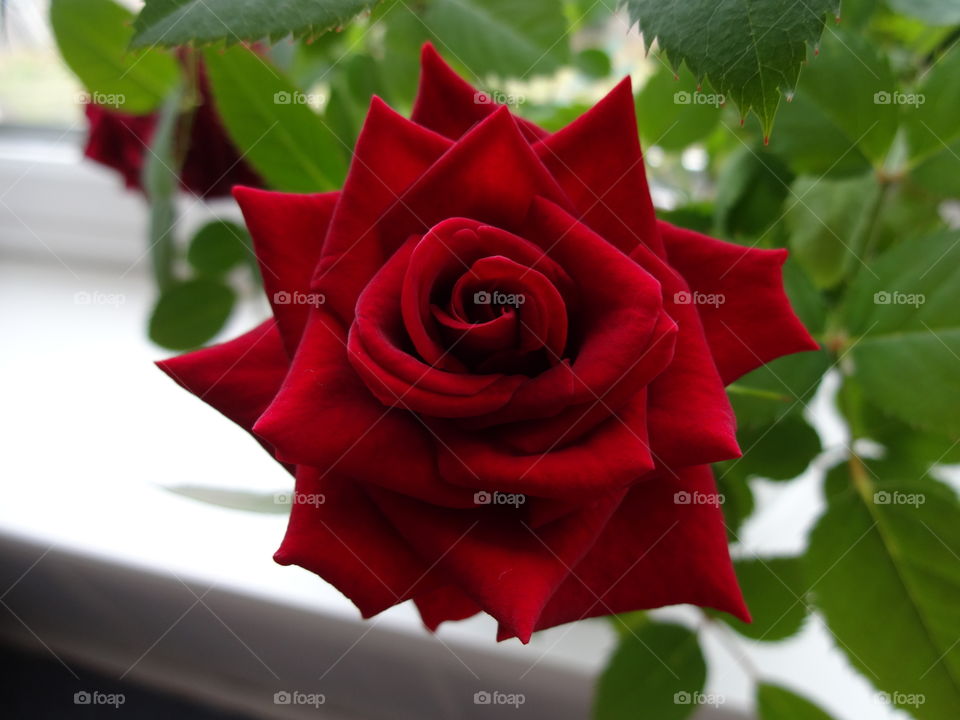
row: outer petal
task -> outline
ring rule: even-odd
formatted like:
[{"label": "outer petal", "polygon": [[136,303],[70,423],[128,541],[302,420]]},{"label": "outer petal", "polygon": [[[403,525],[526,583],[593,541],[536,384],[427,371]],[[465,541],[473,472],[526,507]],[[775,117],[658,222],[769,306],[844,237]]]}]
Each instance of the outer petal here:
[{"label": "outer petal", "polygon": [[410,549],[361,490],[351,481],[340,476],[324,475],[318,469],[301,466],[297,472],[296,491],[286,534],[274,558],[279,564],[300,566],[318,575],[335,586],[357,605],[364,617],[370,617],[421,592],[429,592],[441,582]]},{"label": "outer petal", "polygon": [[[415,122],[453,140],[458,139],[474,125],[495,111],[500,106],[490,101],[489,95],[479,91],[468,83],[447,64],[429,41],[423,46],[421,54],[421,72],[420,83],[411,118]],[[529,142],[546,137],[548,133],[532,123],[521,118],[516,118],[521,130]]]},{"label": "outer petal", "polygon": [[474,507],[472,491],[448,486],[439,479],[432,439],[428,432],[412,414],[384,407],[372,397],[347,360],[345,331],[330,314],[322,310],[314,310],[288,375],[269,407],[256,424],[255,433],[277,448],[278,457],[290,462],[322,468],[324,473],[381,485],[438,504],[456,507]]},{"label": "outer petal", "polygon": [[628,494],[589,553],[579,562],[547,604],[536,624],[537,630],[589,617],[685,603],[722,610],[748,622],[749,618],[731,563],[722,513],[718,505],[701,501],[716,496],[716,488],[709,465],[682,469],[674,475],[665,471],[639,483]]},{"label": "outer petal", "polygon": [[638,244],[643,244],[662,256],[663,250],[647,180],[637,133],[637,125],[630,79],[626,78],[602,100],[570,125],[534,146],[534,150],[558,181],[572,202],[580,219],[621,250],[628,253]]},{"label": "outer petal", "polygon": [[660,222],[661,232],[665,240],[670,263],[685,279],[693,293],[722,298],[723,302],[714,304],[700,303],[696,304],[715,361],[724,383],[728,384],[750,371],[781,356],[819,348],[794,313],[783,287],[781,269],[788,251],[751,248],[721,241],[665,222]]},{"label": "outer petal", "polygon": [[438,588],[432,591],[423,593],[413,598],[425,626],[434,633],[442,622],[449,621],[463,620],[483,611],[478,605],[457,587],[452,585]]},{"label": "outer petal", "polygon": [[323,248],[322,257],[314,275],[312,287],[326,296],[328,306],[347,324],[352,319],[357,298],[370,279],[390,256],[406,239],[377,222],[388,209],[400,203],[402,194],[416,180],[452,145],[448,140],[398,115],[378,98],[374,97],[356,145],[352,164],[339,198]]},{"label": "outer petal", "polygon": [[[231,341],[158,362],[157,366],[184,388],[209,404],[250,433],[257,419],[273,399],[287,372],[289,362],[274,320],[263,323],[253,330]],[[264,442],[265,447],[273,454],[272,446]]]},{"label": "outer petal", "polygon": [[272,192],[237,186],[233,194],[240,206],[252,237],[266,292],[287,351],[292,357],[303,332],[311,306],[310,283],[339,193],[335,192],[309,195]]},{"label": "outer petal", "polygon": [[544,605],[568,573],[568,567],[574,565],[587,552],[622,498],[622,492],[609,496],[562,519],[536,529],[522,521],[522,511],[507,507],[487,507],[472,511],[451,512],[378,490],[372,496],[391,523],[428,564],[434,564],[448,576],[473,600],[523,641],[527,642]]}]

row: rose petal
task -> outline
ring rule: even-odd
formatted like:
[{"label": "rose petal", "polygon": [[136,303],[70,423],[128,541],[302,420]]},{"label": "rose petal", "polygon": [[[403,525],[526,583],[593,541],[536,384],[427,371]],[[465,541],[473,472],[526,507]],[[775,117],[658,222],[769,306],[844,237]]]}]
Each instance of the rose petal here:
[{"label": "rose petal", "polygon": [[[725,611],[749,623],[749,613],[744,603],[730,559],[723,516],[718,504],[708,504],[705,500],[717,500],[716,487],[709,465],[680,469],[675,475],[665,470],[636,485],[628,494],[590,551],[582,558],[546,605],[536,624],[537,630],[585,618],[686,603]],[[685,504],[677,502],[677,493],[683,493],[691,500]]]},{"label": "rose petal", "polygon": [[310,292],[310,282],[319,257],[329,222],[339,196],[337,192],[310,195],[272,192],[237,186],[233,191],[252,237],[266,293],[287,351],[292,357],[303,332],[311,306],[311,297],[318,303],[320,298]]},{"label": "rose petal", "polygon": [[761,249],[728,243],[661,221],[660,225],[671,264],[686,280],[691,292],[717,302],[694,302],[702,321],[705,333],[724,384],[729,384],[748,372],[783,355],[820,349],[793,311],[783,286],[781,269],[788,252],[782,249]]},{"label": "rose petal", "polygon": [[545,604],[573,565],[586,553],[619,503],[622,493],[606,497],[570,516],[536,529],[520,520],[518,510],[491,506],[472,511],[449,512],[386,491],[372,491],[372,497],[391,523],[429,566],[434,564],[457,584],[464,593],[526,643]]},{"label": "rose petal", "polygon": [[442,622],[462,620],[483,611],[479,606],[456,586],[443,586],[434,590],[422,593],[414,598],[414,602],[426,627],[434,633]]},{"label": "rose petal", "polygon": [[338,475],[325,475],[316,468],[302,466],[297,470],[296,485],[287,531],[274,558],[280,565],[298,565],[330,582],[356,605],[366,619],[400,602],[437,588],[441,581],[393,529],[369,498],[350,480]]},{"label": "rose petal", "polygon": [[557,180],[574,205],[576,216],[619,249],[628,253],[638,244],[643,244],[662,256],[663,250],[647,180],[637,133],[637,125],[630,79],[626,77],[603,99],[571,124],[535,145],[534,150]]},{"label": "rose petal", "polygon": [[[273,398],[287,373],[289,362],[275,321],[269,320],[231,341],[157,362],[158,367],[185,389],[192,393],[249,432]],[[272,445],[257,438],[273,456],[274,452]]]},{"label": "rose petal", "polygon": [[[421,53],[421,71],[420,82],[411,118],[415,122],[456,141],[473,126],[495,111],[500,105],[492,102],[489,94],[479,91],[468,83],[447,64],[429,41],[423,45]],[[534,124],[522,118],[516,118],[524,137],[530,142],[546,137],[548,133]]]}]

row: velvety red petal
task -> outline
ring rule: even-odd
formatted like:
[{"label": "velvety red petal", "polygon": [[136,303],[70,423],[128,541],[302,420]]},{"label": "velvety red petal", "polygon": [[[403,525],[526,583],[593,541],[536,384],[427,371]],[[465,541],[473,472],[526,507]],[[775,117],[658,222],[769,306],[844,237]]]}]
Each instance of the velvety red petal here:
[{"label": "velvety red petal", "polygon": [[395,250],[407,240],[407,235],[393,232],[391,227],[377,222],[388,209],[400,203],[402,194],[416,180],[451,146],[450,141],[398,115],[378,98],[374,96],[357,142],[352,163],[335,209],[312,284],[313,289],[324,294],[329,307],[347,324],[352,320],[356,301],[364,287]]},{"label": "velvety red petal", "polygon": [[626,78],[603,99],[571,124],[535,145],[534,150],[555,177],[573,204],[577,217],[622,251],[628,253],[638,244],[643,244],[662,256],[663,251],[640,148],[630,79]]},{"label": "velvety red petal", "polygon": [[621,499],[622,492],[606,497],[576,513],[537,529],[522,521],[522,511],[508,506],[450,512],[388,492],[372,490],[372,497],[396,529],[428,565],[434,564],[473,600],[523,641],[527,642],[544,605],[568,573],[568,568],[577,563],[592,545]]},{"label": "velvety red petal", "polygon": [[305,327],[311,308],[325,298],[310,292],[310,283],[339,193],[335,192],[319,194],[295,194],[272,192],[237,186],[233,194],[239,204],[252,237],[263,280],[265,290],[285,346],[292,357]]},{"label": "velvety red petal", "polygon": [[316,574],[336,587],[356,605],[364,617],[370,617],[398,603],[438,587],[439,580],[390,525],[376,507],[353,481],[339,475],[326,475],[319,469],[302,466],[297,469],[295,490],[286,534],[274,558],[280,565],[298,565]]},{"label": "velvety red petal", "polygon": [[84,107],[89,126],[87,141],[84,150],[84,156],[116,171],[123,177],[126,187],[130,189],[142,189],[142,176],[146,151],[150,144],[157,120],[156,114],[140,115],[132,115],[103,108],[91,103]]},{"label": "velvety red petal", "polygon": [[666,471],[655,474],[632,488],[590,551],[573,568],[570,574],[547,604],[535,625],[538,630],[584,618],[687,603],[727,612],[749,622],[749,613],[744,603],[730,559],[722,511],[716,503],[716,487],[709,465],[682,469],[674,475]]},{"label": "velvety red petal", "polygon": [[421,616],[424,625],[430,630],[435,632],[442,622],[462,620],[483,611],[472,599],[455,586],[443,586],[434,590],[422,593],[414,598],[414,602]]},{"label": "velvety red petal", "polygon": [[[787,257],[787,251],[782,249],[767,250],[727,243],[662,221],[660,225],[671,265],[684,277],[690,288],[692,302],[702,297],[705,302],[693,302],[700,315],[709,344],[724,384],[728,384],[750,371],[781,356],[820,348],[794,313],[783,287],[781,268]],[[719,300],[707,303],[711,297]]]},{"label": "velvety red petal", "polygon": [[322,310],[314,310],[288,375],[272,402],[256,423],[255,432],[275,447],[279,457],[289,462],[322,468],[323,472],[383,486],[438,504],[455,507],[473,507],[472,492],[446,484],[439,479],[432,437],[412,414],[386,408],[371,395],[348,362],[346,354],[346,333],[333,316]]},{"label": "velvety red petal", "polygon": [[[289,366],[289,359],[285,351],[275,322],[271,320],[261,324],[253,330],[231,341],[158,362],[158,367],[179,384],[249,432],[273,399],[285,377]],[[273,453],[273,447],[267,443],[265,447]]]},{"label": "velvety red petal", "polygon": [[[454,140],[458,139],[474,125],[488,116],[500,106],[492,102],[489,95],[476,89],[456,73],[442,58],[431,43],[425,43],[421,52],[421,70],[420,83],[411,118],[414,122]],[[517,118],[520,128],[527,140],[532,142],[547,136],[547,132],[525,119]]]}]

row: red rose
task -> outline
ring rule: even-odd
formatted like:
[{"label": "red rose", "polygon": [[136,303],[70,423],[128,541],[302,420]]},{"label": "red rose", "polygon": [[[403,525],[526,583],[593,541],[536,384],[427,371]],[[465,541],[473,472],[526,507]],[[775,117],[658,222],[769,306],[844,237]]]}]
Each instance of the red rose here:
[{"label": "red rose", "polygon": [[[180,182],[183,189],[201,197],[220,197],[228,195],[235,185],[262,187],[262,181],[253,169],[244,161],[228,136],[216,111],[206,75],[201,64],[198,69],[199,105],[179,118],[178,137],[186,133],[187,140],[180,172]],[[146,158],[158,119],[158,114],[132,115],[89,103],[85,109],[89,127],[85,156],[120,173],[129,189],[143,190],[142,176]]]},{"label": "red rose", "polygon": [[237,340],[160,363],[170,376],[254,434],[297,478],[289,528],[275,559],[307,568],[339,587],[367,617],[412,598],[428,627],[484,610],[499,621],[501,639],[591,616],[690,602],[749,618],[733,572],[709,463],[739,456],[725,384],[774,357],[817,347],[792,312],[779,277],[786,252],[732,245],[655,220],[638,141],[630,82],[626,79],[583,117],[553,136],[477,96],[427,45],[424,49],[420,92],[410,121],[373,99],[343,191],[316,195],[281,194],[238,188],[235,193],[253,236],[275,317]]}]

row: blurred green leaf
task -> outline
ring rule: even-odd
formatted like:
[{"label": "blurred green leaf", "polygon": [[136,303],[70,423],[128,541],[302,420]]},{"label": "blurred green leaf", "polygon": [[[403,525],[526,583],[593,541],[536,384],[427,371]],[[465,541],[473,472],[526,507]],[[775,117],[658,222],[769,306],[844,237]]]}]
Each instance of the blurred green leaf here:
[{"label": "blurred green leaf", "polygon": [[574,65],[583,73],[587,76],[594,79],[600,79],[604,78],[610,74],[612,70],[612,64],[609,56],[602,50],[594,48],[588,48],[578,53],[574,58]]},{"label": "blurred green leaf", "polygon": [[756,640],[777,641],[790,637],[799,631],[808,613],[806,598],[807,582],[800,557],[776,557],[743,559],[734,562],[737,578],[753,620],[750,625],[724,613],[717,613],[723,620],[743,636]]},{"label": "blurred green leaf", "polygon": [[756,476],[772,480],[789,480],[801,475],[822,449],[818,434],[799,412],[785,416],[769,426],[757,425],[748,425],[738,428],[737,437],[744,456],[718,464],[722,473],[745,479]]},{"label": "blurred green leaf", "polygon": [[598,681],[594,703],[594,720],[685,720],[698,708],[693,701],[695,694],[702,692],[706,678],[706,667],[696,634],[681,625],[649,622],[637,628],[636,634],[625,634],[621,636],[619,645]]},{"label": "blurred green leaf", "polygon": [[687,68],[680,68],[677,80],[673,72],[661,66],[647,81],[636,97],[636,110],[641,139],[646,146],[658,145],[668,150],[681,150],[709,135],[717,126],[720,120],[721,110],[718,104],[703,101],[717,98],[715,93],[697,92],[697,81]]},{"label": "blurred green leaf", "polygon": [[274,514],[290,514],[290,495],[286,493],[257,493],[202,486],[180,485],[178,486],[165,486],[165,489],[175,494],[207,504],[230,509],[252,512]]},{"label": "blurred green leaf", "polygon": [[832,29],[825,34],[819,55],[812,59],[802,75],[793,102],[781,109],[782,134],[771,141],[771,150],[785,158],[798,173],[846,175],[862,172],[865,168],[864,158],[879,167],[885,158],[897,131],[899,106],[892,101],[897,87],[887,59],[878,48],[863,36],[844,33]]},{"label": "blurred green leaf", "polygon": [[938,197],[960,197],[960,139],[921,160],[911,172],[911,177],[917,184]]},{"label": "blurred green leaf", "polygon": [[420,52],[422,44],[431,37],[428,29],[414,8],[419,6],[410,4],[405,0],[385,0],[374,9],[373,21],[380,21],[385,28],[383,39],[383,54],[381,65],[381,71],[385,82],[390,88],[395,102],[400,110],[409,110],[416,94],[420,70]]},{"label": "blurred green leaf", "polygon": [[174,266],[176,254],[175,238],[173,232],[176,222],[175,196],[179,187],[179,169],[182,161],[175,154],[176,131],[178,127],[184,95],[184,87],[178,85],[162,105],[150,144],[150,152],[145,155],[142,179],[142,184],[150,204],[148,236],[152,269],[158,289],[164,290],[174,282]]},{"label": "blurred green leaf", "polygon": [[714,87],[735,102],[744,116],[752,109],[760,119],[765,137],[769,136],[781,92],[792,92],[807,52],[807,45],[816,43],[822,33],[826,16],[837,14],[839,3],[834,0],[811,0],[799,3],[788,0],[715,0],[711,2],[662,3],[657,0],[624,0],[632,21],[638,24],[648,47],[656,39],[675,69],[684,61],[698,79],[707,78]]},{"label": "blurred green leaf", "polygon": [[912,158],[924,157],[943,150],[960,137],[960,125],[957,121],[957,110],[960,106],[960,54],[952,45],[920,75],[921,82],[914,92],[898,94],[897,98],[904,99],[901,105]]},{"label": "blurred green leaf", "polygon": [[511,0],[431,0],[423,15],[423,21],[442,49],[452,48],[451,59],[462,65],[472,80],[493,74],[502,78],[512,77],[527,79],[532,76],[552,72],[570,60],[568,26],[561,6],[554,0],[525,0],[521,3]]},{"label": "blurred green leaf", "polygon": [[785,220],[790,230],[790,247],[796,260],[807,272],[816,285],[825,288],[833,287],[859,266],[859,258],[863,249],[858,241],[864,239],[864,231],[871,218],[872,201],[881,191],[873,172],[861,177],[838,180],[824,178],[800,177],[793,183],[791,196],[787,199]]},{"label": "blurred green leaf", "polygon": [[224,51],[206,50],[204,56],[218,112],[231,137],[244,156],[267,181],[273,189],[290,192],[320,192],[339,188],[347,170],[342,145],[332,131],[307,103],[308,98],[258,55],[242,47],[234,47]]},{"label": "blurred green leaf", "polygon": [[749,484],[744,477],[724,474],[721,466],[715,466],[715,474],[718,492],[724,497],[722,509],[729,542],[739,542],[739,536],[743,525],[753,512],[755,508],[755,500]]},{"label": "blurred green leaf", "polygon": [[315,36],[343,25],[358,14],[374,5],[377,0],[288,0],[280,3],[257,0],[147,0],[134,24],[135,34],[131,43],[134,48],[158,45],[169,47],[191,43],[207,43],[225,40],[228,44],[265,39],[276,40],[291,34],[298,36]]},{"label": "blurred green leaf", "polygon": [[340,139],[341,151],[348,162],[369,108],[372,97],[376,94],[389,103],[390,97],[380,75],[380,66],[371,56],[363,53],[357,53],[346,58],[332,75],[330,82],[330,98],[325,111],[324,120],[330,128]]},{"label": "blurred green leaf", "polygon": [[207,278],[200,278],[177,283],[162,292],[150,318],[149,337],[160,346],[174,350],[186,350],[198,347],[210,340],[223,328],[233,308],[235,297],[233,290],[221,281]]},{"label": "blurred green leaf", "polygon": [[790,413],[801,413],[814,395],[822,377],[831,364],[825,351],[815,351],[796,354],[782,357],[755,370],[741,378],[727,389],[740,427],[767,425]]},{"label": "blurred green leaf", "polygon": [[816,335],[822,332],[826,326],[827,308],[824,296],[814,285],[809,277],[801,268],[793,256],[789,256],[783,267],[783,279],[786,292],[795,313],[810,333]]},{"label": "blurred green leaf", "polygon": [[889,0],[890,7],[903,14],[915,17],[930,25],[952,25],[960,23],[960,5],[954,0]]},{"label": "blurred green leaf", "polygon": [[762,236],[783,217],[782,209],[793,178],[792,172],[778,157],[760,148],[741,147],[732,154],[723,168],[717,180],[716,213],[716,224],[719,232],[735,239],[739,236]]},{"label": "blurred green leaf", "polygon": [[97,104],[135,114],[145,114],[157,109],[175,86],[179,77],[178,66],[173,57],[157,49],[134,53],[129,50],[133,13],[111,0],[52,0],[50,7],[51,24],[60,52],[68,66],[79,78]]},{"label": "blurred green leaf", "polygon": [[252,239],[245,228],[229,221],[217,220],[204,225],[195,235],[189,246],[187,258],[191,265],[202,274],[219,275],[226,273],[246,260],[251,251]]},{"label": "blurred green leaf", "polygon": [[857,378],[873,401],[912,425],[938,432],[960,434],[960,311],[960,233],[951,232],[899,245],[886,252],[867,268],[861,268],[845,302],[843,315],[848,331],[854,338],[850,352]]},{"label": "blurred green leaf", "polygon": [[849,479],[847,491],[831,496],[828,510],[813,531],[805,561],[816,604],[852,664],[894,703],[920,720],[953,720],[960,702],[960,619],[955,601],[960,594],[960,509],[954,492],[934,481],[906,483],[886,478],[880,484],[873,480],[866,466]]},{"label": "blurred green leaf", "polygon": [[832,720],[830,715],[808,700],[785,688],[766,683],[760,683],[757,688],[757,703],[759,720]]}]

